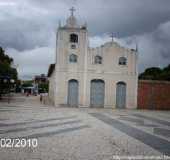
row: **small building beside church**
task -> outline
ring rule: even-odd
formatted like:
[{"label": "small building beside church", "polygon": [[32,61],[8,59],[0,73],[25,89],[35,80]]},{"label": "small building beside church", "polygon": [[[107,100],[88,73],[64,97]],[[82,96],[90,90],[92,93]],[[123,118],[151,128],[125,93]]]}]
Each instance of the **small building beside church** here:
[{"label": "small building beside church", "polygon": [[59,25],[56,37],[56,63],[51,65],[50,65],[48,74],[49,80],[49,99],[53,102],[55,106],[87,107],[120,108],[118,109],[127,108],[132,109],[137,107],[137,85],[138,80],[137,57],[137,50],[125,48],[121,46],[117,43],[113,41],[106,43],[99,47],[95,48],[90,48],[89,45],[88,32],[87,25],[79,25],[75,16],[73,15],[73,9],[70,16],[67,20],[64,26]]}]

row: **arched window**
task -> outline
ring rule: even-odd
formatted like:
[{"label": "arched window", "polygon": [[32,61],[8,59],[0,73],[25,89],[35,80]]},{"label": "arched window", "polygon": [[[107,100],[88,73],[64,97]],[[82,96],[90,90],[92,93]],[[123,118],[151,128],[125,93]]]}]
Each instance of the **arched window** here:
[{"label": "arched window", "polygon": [[70,37],[70,42],[73,43],[78,43],[78,35],[74,34],[71,34]]},{"label": "arched window", "polygon": [[77,55],[73,54],[72,53],[69,57],[69,62],[74,63],[78,62],[77,61]]},{"label": "arched window", "polygon": [[95,55],[95,64],[102,64],[102,57],[97,55],[96,57]]},{"label": "arched window", "polygon": [[120,57],[119,60],[119,65],[127,65],[127,59],[124,57]]}]

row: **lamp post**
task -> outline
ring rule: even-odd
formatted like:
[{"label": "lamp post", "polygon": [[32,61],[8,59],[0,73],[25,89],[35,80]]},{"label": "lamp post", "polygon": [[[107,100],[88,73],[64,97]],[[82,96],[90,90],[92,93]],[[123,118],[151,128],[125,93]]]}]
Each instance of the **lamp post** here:
[{"label": "lamp post", "polygon": [[15,82],[15,80],[14,79],[10,79],[10,81],[13,85]]},{"label": "lamp post", "polygon": [[11,86],[13,86],[15,82],[15,80],[14,79],[10,79],[10,77],[4,77],[3,82],[4,83],[7,90],[8,96],[8,103],[10,103],[10,98]]},{"label": "lamp post", "polygon": [[10,85],[13,90],[14,90],[15,79],[14,81],[14,79],[10,79],[10,84],[12,85]]},{"label": "lamp post", "polygon": [[14,87],[15,81],[13,78],[12,80],[10,76],[0,76],[0,90],[1,88],[0,93],[0,97],[1,99],[1,94],[5,93],[8,94],[8,98],[7,96],[8,100],[8,103],[10,103],[10,96],[11,88]]},{"label": "lamp post", "polygon": [[1,100],[3,92],[3,78],[4,77],[0,76],[0,100]]},{"label": "lamp post", "polygon": [[4,79],[5,89],[8,95],[8,103],[10,103],[10,77],[4,77]]},{"label": "lamp post", "polygon": [[9,87],[10,89],[9,85],[10,81],[9,82],[9,77],[4,77],[3,82],[5,86],[5,92],[7,92],[8,94],[8,103],[10,103],[9,94],[8,92],[9,92]]},{"label": "lamp post", "polygon": [[9,79],[9,101],[10,99],[10,94],[11,96],[10,92],[11,94],[11,90],[14,86],[15,80],[13,79]]}]

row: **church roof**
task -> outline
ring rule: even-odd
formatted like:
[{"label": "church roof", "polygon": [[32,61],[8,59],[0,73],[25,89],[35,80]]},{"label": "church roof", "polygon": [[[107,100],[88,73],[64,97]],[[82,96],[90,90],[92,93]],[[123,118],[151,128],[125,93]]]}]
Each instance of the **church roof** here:
[{"label": "church roof", "polygon": [[137,52],[137,49],[131,49],[121,45],[121,44],[115,41],[108,41],[110,42],[105,42],[105,43],[97,47],[92,48],[94,47],[88,49],[91,51],[96,50],[96,49],[100,50],[104,48],[109,48],[114,47],[115,49],[115,47],[126,50],[126,51]]}]

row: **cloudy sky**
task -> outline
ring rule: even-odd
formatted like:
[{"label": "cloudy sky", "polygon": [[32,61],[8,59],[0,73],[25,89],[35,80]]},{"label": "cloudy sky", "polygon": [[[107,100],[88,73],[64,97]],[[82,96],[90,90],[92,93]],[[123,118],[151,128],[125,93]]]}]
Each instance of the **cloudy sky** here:
[{"label": "cloudy sky", "polygon": [[54,63],[55,51],[55,35],[59,19],[64,25],[66,18],[70,15],[69,8],[75,6],[76,10],[76,16],[81,24],[87,21],[90,39],[90,45],[93,47],[98,46],[103,43],[112,39],[108,36],[113,32],[115,36],[115,41],[119,42],[120,44],[130,48],[134,48],[137,41],[139,48],[139,72],[143,71],[146,67],[157,66],[162,67],[170,63],[170,0],[0,0],[0,44],[6,51],[6,53],[13,57],[15,61],[15,64],[19,65],[18,69],[20,78],[29,78],[37,74],[47,73],[49,63]]}]

